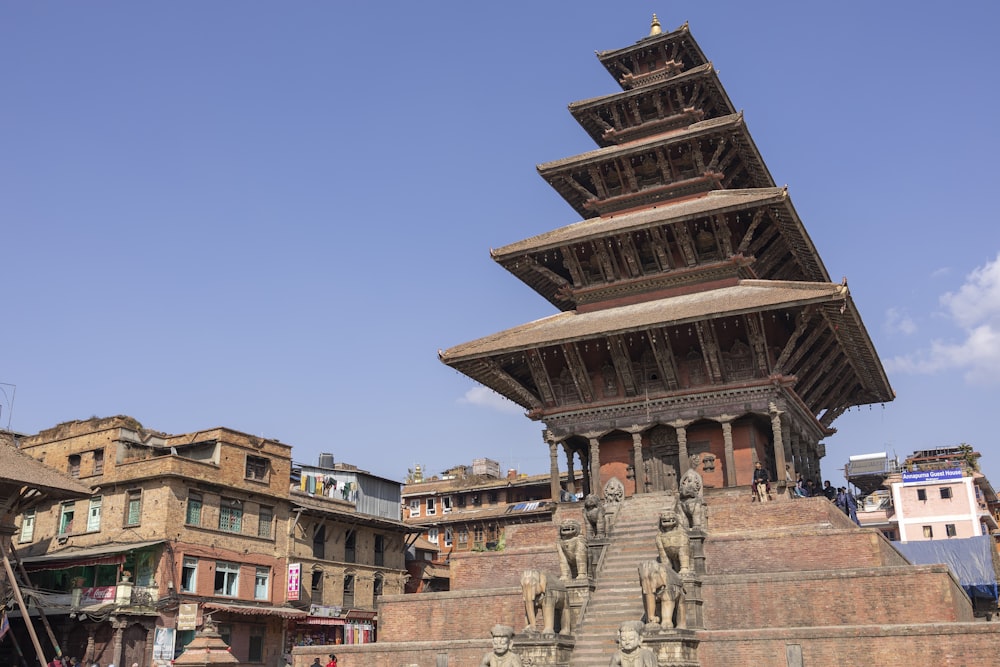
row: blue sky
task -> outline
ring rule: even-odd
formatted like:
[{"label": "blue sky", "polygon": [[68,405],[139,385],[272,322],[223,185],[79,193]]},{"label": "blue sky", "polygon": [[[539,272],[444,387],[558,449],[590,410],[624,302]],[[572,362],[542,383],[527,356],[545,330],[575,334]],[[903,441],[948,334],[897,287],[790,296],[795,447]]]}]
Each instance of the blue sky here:
[{"label": "blue sky", "polygon": [[526,473],[548,472],[540,425],[438,361],[437,350],[553,313],[552,306],[489,259],[489,250],[577,220],[572,210],[535,173],[535,165],[594,148],[566,110],[567,103],[619,90],[592,53],[623,47],[645,36],[654,11],[668,31],[688,22],[750,130],[777,183],[789,185],[791,197],[835,282],[845,276],[898,396],[895,402],[845,413],[828,443],[823,476],[837,481],[848,455],[881,451],[899,454],[967,441],[983,453],[984,469],[1000,487],[1000,451],[995,445],[1000,380],[1000,233],[995,208],[1000,5],[984,0],[940,4],[903,2],[578,2],[570,3],[347,2],[83,3],[3,3],[0,8],[3,102],[0,106],[0,216],[5,324],[0,330],[0,422],[29,434],[67,420],[128,413],[152,429],[175,433],[225,426],[291,443],[298,461],[314,462],[320,451],[395,480],[418,462],[431,472],[486,456]]}]

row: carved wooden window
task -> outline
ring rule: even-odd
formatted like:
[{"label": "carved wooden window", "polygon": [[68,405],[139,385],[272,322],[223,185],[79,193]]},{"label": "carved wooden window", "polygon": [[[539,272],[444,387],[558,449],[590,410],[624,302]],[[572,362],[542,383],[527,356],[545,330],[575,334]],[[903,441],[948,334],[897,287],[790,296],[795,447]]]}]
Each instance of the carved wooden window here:
[{"label": "carved wooden window", "polygon": [[73,523],[75,511],[75,502],[63,502],[60,507],[60,518],[58,532],[59,535],[65,535],[73,532]]},{"label": "carved wooden window", "polygon": [[240,565],[237,563],[217,561],[216,566],[214,589],[215,594],[230,597],[238,597],[239,574]]},{"label": "carved wooden window", "polygon": [[269,600],[269,579],[270,571],[268,567],[255,567],[254,600]]},{"label": "carved wooden window", "polygon": [[351,563],[356,562],[356,553],[357,533],[354,529],[347,532],[345,539],[345,555],[344,560]]},{"label": "carved wooden window", "polygon": [[353,607],[355,603],[355,574],[348,574],[344,576],[343,597],[342,607]]},{"label": "carved wooden window", "polygon": [[140,488],[127,491],[126,500],[125,526],[135,526],[140,524],[141,518],[141,506],[142,492]]},{"label": "carved wooden window", "polygon": [[379,566],[385,566],[385,537],[377,533],[374,537],[374,565]]},{"label": "carved wooden window", "polygon": [[195,557],[185,556],[183,559],[180,589],[184,592],[196,592],[197,582],[197,573],[198,559]]},{"label": "carved wooden window", "polygon": [[373,596],[376,601],[383,595],[384,587],[384,579],[383,575],[379,573],[374,576],[373,585]]},{"label": "carved wooden window", "polygon": [[36,509],[30,509],[25,511],[22,518],[20,537],[20,542],[23,543],[29,542],[33,540],[33,536],[36,514]]},{"label": "carved wooden window", "polygon": [[102,496],[96,496],[90,499],[88,510],[87,525],[87,532],[95,532],[100,531],[101,516]]},{"label": "carved wooden window", "polygon": [[73,454],[68,457],[68,472],[71,477],[76,478],[80,478],[80,470],[81,456],[78,454]]},{"label": "carved wooden window", "polygon": [[272,538],[273,514],[273,510],[271,507],[261,506],[258,512],[258,537],[267,538]]},{"label": "carved wooden window", "polygon": [[93,452],[93,475],[102,475],[104,468],[104,449],[98,449]]},{"label": "carved wooden window", "polygon": [[220,504],[219,523],[218,527],[221,531],[233,533],[241,533],[242,529],[243,509],[242,502],[236,499],[224,498],[220,498]]},{"label": "carved wooden window", "polygon": [[325,545],[326,541],[325,530],[325,525],[320,525],[315,528],[313,539],[313,546],[312,550],[314,558],[325,559]]},{"label": "carved wooden window", "polygon": [[245,477],[249,480],[262,481],[267,481],[267,475],[269,467],[269,460],[266,458],[248,455],[246,458]]},{"label": "carved wooden window", "polygon": [[458,541],[459,545],[468,545],[468,537],[469,537],[467,529],[460,529],[458,532]]},{"label": "carved wooden window", "polygon": [[190,492],[187,501],[185,522],[189,525],[196,526],[200,526],[203,503],[202,495],[199,493]]}]

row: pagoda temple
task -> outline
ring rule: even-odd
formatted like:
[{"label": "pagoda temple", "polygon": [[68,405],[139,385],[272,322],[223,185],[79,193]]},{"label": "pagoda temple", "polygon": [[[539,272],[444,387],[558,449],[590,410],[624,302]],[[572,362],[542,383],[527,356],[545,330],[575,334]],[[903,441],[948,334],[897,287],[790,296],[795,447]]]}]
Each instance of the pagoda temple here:
[{"label": "pagoda temple", "polygon": [[592,151],[537,166],[538,172],[580,216],[581,221],[491,251],[493,259],[551,303],[559,313],[439,352],[441,361],[522,406],[530,418],[544,423],[556,498],[561,448],[572,480],[577,460],[584,471],[583,493],[599,493],[613,477],[624,483],[626,495],[672,490],[689,465],[697,465],[708,488],[748,486],[758,460],[778,480],[788,471],[817,479],[834,420],[852,406],[892,401],[894,393],[844,280],[833,283],[785,188],[776,186],[748,130],[686,24],[665,34],[654,14],[650,35],[625,48],[596,53],[601,63],[620,85],[622,92],[572,103],[568,109],[599,147]]}]

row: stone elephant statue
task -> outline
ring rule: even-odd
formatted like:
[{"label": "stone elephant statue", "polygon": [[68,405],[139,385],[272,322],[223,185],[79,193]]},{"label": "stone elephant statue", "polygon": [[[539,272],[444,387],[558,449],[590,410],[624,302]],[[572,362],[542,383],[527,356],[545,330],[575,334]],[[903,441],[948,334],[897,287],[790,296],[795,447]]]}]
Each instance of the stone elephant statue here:
[{"label": "stone elephant statue", "polygon": [[[656,624],[665,629],[686,627],[685,600],[685,590],[682,578],[668,565],[652,559],[640,563],[638,568],[643,598],[644,609],[647,623]],[[659,610],[656,609],[659,602]]]},{"label": "stone elephant statue", "polygon": [[522,572],[521,585],[527,621],[524,633],[535,633],[537,610],[542,612],[543,625],[542,636],[554,637],[556,633],[555,627],[558,620],[559,634],[568,635],[571,631],[571,620],[569,597],[565,584],[558,576],[537,570],[529,569]]}]

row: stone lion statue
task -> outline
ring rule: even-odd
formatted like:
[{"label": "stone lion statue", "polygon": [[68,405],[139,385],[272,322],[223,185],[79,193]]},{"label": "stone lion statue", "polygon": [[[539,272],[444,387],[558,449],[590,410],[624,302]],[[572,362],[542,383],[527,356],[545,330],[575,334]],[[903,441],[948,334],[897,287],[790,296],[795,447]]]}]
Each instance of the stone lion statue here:
[{"label": "stone lion statue", "polygon": [[661,512],[659,520],[659,531],[656,537],[656,541],[659,558],[659,562],[670,567],[676,572],[683,574],[692,572],[689,537],[686,530],[680,522],[677,511],[673,509],[666,509]]},{"label": "stone lion statue", "polygon": [[589,529],[589,537],[596,538],[604,538],[607,534],[607,521],[606,512],[600,499],[594,494],[588,494],[584,500],[584,516],[588,523]]},{"label": "stone lion statue", "polygon": [[679,628],[686,628],[684,600],[686,592],[683,581],[670,565],[653,560],[640,562],[638,569],[643,598],[643,604],[647,623],[659,625],[662,629]]},{"label": "stone lion statue", "polygon": [[571,619],[569,599],[565,584],[555,575],[533,569],[522,571],[521,581],[527,624],[523,632],[529,634],[535,634],[536,614],[540,609],[542,613],[543,627],[541,634],[545,637],[554,637],[556,633],[555,625],[559,626],[559,634],[566,635],[571,633]]},{"label": "stone lion statue", "polygon": [[581,524],[574,520],[564,520],[560,526],[559,531],[559,540],[558,549],[561,573],[560,578],[564,580],[588,578],[588,558],[586,541],[581,532]]}]

